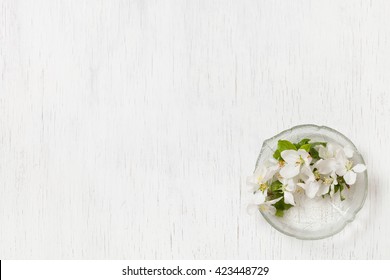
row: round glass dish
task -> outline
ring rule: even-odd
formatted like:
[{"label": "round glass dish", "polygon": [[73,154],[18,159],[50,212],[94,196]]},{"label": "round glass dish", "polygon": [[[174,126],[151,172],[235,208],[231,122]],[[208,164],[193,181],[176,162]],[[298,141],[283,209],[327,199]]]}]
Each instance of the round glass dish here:
[{"label": "round glass dish", "polygon": [[[277,230],[287,235],[300,239],[305,239],[314,240],[329,237],[339,232],[350,222],[354,220],[356,214],[362,207],[366,198],[368,185],[367,174],[367,170],[362,173],[358,174],[356,183],[349,189],[345,189],[343,193],[346,199],[342,202],[337,194],[332,198],[328,197],[313,199],[308,199],[305,194],[297,194],[295,197],[296,206],[286,211],[283,217],[278,217],[269,213],[260,212],[267,221],[270,224]],[[272,157],[277,145],[278,140],[283,139],[292,142],[299,142],[301,139],[308,138],[313,142],[332,142],[337,143],[342,146],[351,146],[354,150],[354,154],[352,161],[356,164],[360,163],[365,164],[362,156],[353,143],[345,136],[339,132],[331,128],[324,126],[319,126],[308,124],[293,127],[280,133],[269,139],[264,141],[260,154],[256,163],[256,167]]]}]

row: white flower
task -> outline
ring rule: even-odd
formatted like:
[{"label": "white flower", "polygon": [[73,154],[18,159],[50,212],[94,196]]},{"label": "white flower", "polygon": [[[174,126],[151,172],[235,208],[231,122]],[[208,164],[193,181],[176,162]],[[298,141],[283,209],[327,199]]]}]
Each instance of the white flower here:
[{"label": "white flower", "polygon": [[349,146],[342,147],[336,144],[332,143],[328,143],[325,147],[320,145],[319,151],[319,155],[321,159],[316,162],[314,166],[320,174],[326,175],[333,174],[339,167],[341,161],[344,165],[344,161],[348,159],[353,157],[354,150]]},{"label": "white flower", "polygon": [[288,178],[286,179],[292,178],[299,174],[300,170],[303,165],[308,166],[309,166],[312,159],[309,153],[302,149],[297,150],[299,151],[291,150],[286,150],[281,152],[281,156],[286,163],[285,164],[280,171],[280,175],[284,178]]},{"label": "white flower", "polygon": [[284,195],[284,202],[287,204],[295,205],[293,193],[295,192],[296,188],[296,184],[293,179],[279,178],[279,180],[282,184],[282,188]]},{"label": "white flower", "polygon": [[336,144],[332,143],[327,143],[326,147],[325,147],[322,145],[320,145],[319,150],[318,150],[320,158],[325,159],[323,160],[335,158],[337,154],[338,151],[342,149],[342,147]]},{"label": "white flower", "polygon": [[358,164],[354,166],[352,161],[345,157],[346,158],[340,159],[339,159],[338,163],[338,167],[336,171],[336,174],[343,177],[345,181],[348,185],[353,185],[356,181],[357,173],[360,173],[365,171],[366,170],[366,166],[362,164]]},{"label": "white flower", "polygon": [[269,159],[266,165],[269,171],[272,175],[276,174],[280,169],[281,165],[279,161],[272,157],[272,158]]},{"label": "white flower", "polygon": [[327,176],[322,179],[322,183],[319,195],[323,195],[329,192],[331,197],[333,197],[334,193],[334,186],[337,185],[338,185],[337,177],[335,173],[334,173],[329,176]]},{"label": "white flower", "polygon": [[267,201],[265,200],[266,196],[259,192],[258,192],[254,195],[253,200],[254,200],[252,204],[249,204],[247,208],[247,212],[252,215],[253,214],[258,210],[259,210],[264,213],[268,213],[274,215],[275,215],[276,211],[276,209],[273,205],[282,199],[282,197],[273,200]]},{"label": "white flower", "polygon": [[354,153],[354,149],[353,148],[349,146],[345,146],[343,149],[344,153],[345,154],[347,158],[352,158]]},{"label": "white flower", "polygon": [[317,169],[319,173],[323,175],[327,175],[335,172],[337,168],[338,164],[336,159],[334,158],[328,158],[326,159],[321,159],[316,162],[313,167]]},{"label": "white flower", "polygon": [[306,196],[310,198],[314,198],[319,190],[321,185],[316,179],[315,176],[309,166],[305,166],[301,168],[300,179],[304,182],[302,183],[298,183],[296,184],[305,190],[305,192]]},{"label": "white flower", "polygon": [[273,176],[273,175],[278,171],[273,168],[268,168],[263,165],[259,165],[255,170],[253,175],[248,177],[247,180],[247,185],[251,188],[249,189],[253,192],[260,190],[263,192],[268,188],[268,184],[267,183]]}]

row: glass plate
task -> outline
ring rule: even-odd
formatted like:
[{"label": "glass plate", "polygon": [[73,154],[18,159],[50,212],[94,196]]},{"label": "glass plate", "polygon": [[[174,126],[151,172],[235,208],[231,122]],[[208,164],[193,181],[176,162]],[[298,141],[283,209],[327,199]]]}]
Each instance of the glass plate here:
[{"label": "glass plate", "polygon": [[[315,199],[307,199],[304,193],[295,195],[296,205],[285,212],[284,217],[278,217],[268,213],[260,212],[266,220],[277,230],[287,235],[300,239],[308,239],[312,240],[325,238],[333,235],[339,232],[350,222],[354,220],[356,214],[362,207],[366,198],[368,185],[367,174],[367,170],[362,173],[358,174],[356,183],[349,189],[346,189],[342,192],[346,199],[342,202],[338,193],[331,199],[328,195],[324,198],[320,197]],[[329,127],[312,125],[300,125],[284,131],[269,139],[264,142],[260,154],[256,163],[256,167],[268,159],[272,157],[277,145],[278,140],[282,139],[297,142],[304,138],[309,138],[313,142],[332,142],[337,143],[343,146],[351,146],[354,150],[354,154],[352,161],[356,164],[360,163],[365,164],[362,156],[353,143],[345,136],[339,132]]]}]

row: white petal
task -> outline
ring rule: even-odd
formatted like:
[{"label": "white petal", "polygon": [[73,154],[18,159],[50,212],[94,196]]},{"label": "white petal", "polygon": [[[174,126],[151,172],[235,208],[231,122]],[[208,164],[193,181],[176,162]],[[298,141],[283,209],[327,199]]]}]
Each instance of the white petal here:
[{"label": "white petal", "polygon": [[256,177],[252,175],[253,176],[248,176],[246,179],[246,183],[249,184],[256,184]]},{"label": "white petal", "polygon": [[261,204],[265,202],[266,197],[265,193],[264,195],[261,191],[259,191],[255,193],[252,198],[254,204]]},{"label": "white petal", "polygon": [[300,170],[300,166],[299,165],[291,164],[286,164],[280,171],[280,175],[284,178],[292,178],[299,174]]},{"label": "white petal", "polygon": [[333,197],[335,192],[334,191],[334,185],[331,185],[330,188],[330,196]]},{"label": "white petal", "polygon": [[281,152],[281,156],[285,162],[286,161],[287,163],[291,163],[295,164],[299,159],[299,156],[297,151],[293,150],[286,150]]},{"label": "white petal", "polygon": [[275,173],[279,170],[280,166],[279,165],[279,161],[273,158],[272,158],[268,160],[268,166],[269,164],[268,169],[270,171],[275,171]]},{"label": "white petal", "polygon": [[320,186],[318,182],[311,182],[310,184],[306,186],[305,191],[306,196],[310,198],[314,198],[316,195],[318,191]]},{"label": "white petal", "polygon": [[277,214],[276,213],[276,208],[273,206],[269,206],[268,213],[272,214],[273,215]]},{"label": "white petal", "polygon": [[303,181],[307,182],[305,181],[314,181],[315,177],[312,171],[309,166],[303,166],[301,169],[300,173],[300,177]]},{"label": "white petal", "polygon": [[321,184],[321,185],[317,193],[318,196],[319,194],[319,196],[327,194],[329,192],[329,188],[330,186],[325,184]]},{"label": "white petal", "polygon": [[254,177],[259,178],[264,178],[266,176],[267,172],[267,168],[264,166],[262,165],[257,167],[254,173]]},{"label": "white petal", "polygon": [[356,181],[356,175],[357,177],[356,173],[350,170],[350,171],[347,172],[343,177],[345,181],[348,185],[353,185]]},{"label": "white petal", "polygon": [[339,166],[336,170],[335,173],[340,176],[344,176],[347,172],[347,170],[345,166],[346,165],[341,165],[343,166]]},{"label": "white petal", "polygon": [[288,180],[287,187],[286,185],[285,189],[290,192],[294,192],[296,188],[296,185],[293,180],[289,179],[291,180]]},{"label": "white petal", "polygon": [[269,205],[272,205],[276,203],[282,199],[284,197],[279,197],[279,198],[272,200],[264,202]]},{"label": "white petal", "polygon": [[330,157],[327,148],[321,145],[319,148],[318,153],[319,151],[319,157],[323,159],[328,159]]},{"label": "white petal", "polygon": [[258,190],[260,186],[256,183],[255,184],[255,180],[253,176],[249,176],[251,177],[247,177],[246,183],[247,189],[248,192],[252,192],[252,193]]},{"label": "white petal", "polygon": [[326,159],[324,160],[323,160],[317,164],[316,163],[316,168],[317,168],[319,173],[324,174],[328,174],[335,171],[337,164],[337,162],[333,159]]},{"label": "white petal", "polygon": [[284,202],[287,204],[295,205],[294,198],[292,194],[292,193],[285,191],[284,194]]},{"label": "white petal", "polygon": [[303,158],[305,158],[309,157],[309,153],[305,150],[303,149],[299,149],[297,152],[297,154]]},{"label": "white petal", "polygon": [[304,160],[305,164],[305,165],[309,165],[312,159],[309,153],[306,151],[302,149],[299,149],[298,151],[298,155]]},{"label": "white petal", "polygon": [[352,158],[354,153],[354,149],[353,148],[349,146],[345,146],[343,150],[344,150],[345,156],[348,158]]},{"label": "white petal", "polygon": [[281,184],[282,182],[282,185],[288,184],[287,183],[288,180],[287,179],[280,176],[278,176],[278,180]]},{"label": "white petal", "polygon": [[247,212],[249,215],[253,215],[254,214],[259,210],[259,206],[255,204],[249,204],[247,207]]},{"label": "white petal", "polygon": [[264,177],[263,182],[267,182],[269,180],[276,174],[277,170],[274,170],[268,169],[266,175]]},{"label": "white petal", "polygon": [[342,149],[338,150],[337,150],[335,158],[336,158],[336,159],[339,163],[343,162],[346,162],[348,159],[345,154],[344,150]]},{"label": "white petal", "polygon": [[342,151],[342,147],[340,145],[333,143],[328,143],[326,147],[330,155],[330,157],[334,157],[341,149]]},{"label": "white petal", "polygon": [[259,185],[255,184],[247,184],[247,192],[253,193],[259,190]]},{"label": "white petal", "polygon": [[356,165],[351,169],[355,172],[358,173],[360,173],[366,170],[366,166],[362,164],[358,164]]}]

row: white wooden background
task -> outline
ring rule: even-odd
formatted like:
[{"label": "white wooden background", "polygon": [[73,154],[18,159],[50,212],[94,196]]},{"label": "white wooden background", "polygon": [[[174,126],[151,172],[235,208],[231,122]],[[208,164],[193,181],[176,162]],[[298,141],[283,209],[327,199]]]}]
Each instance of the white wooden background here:
[{"label": "white wooden background", "polygon": [[[390,1],[263,1],[250,0],[136,1],[120,0],[78,1],[48,0],[44,1],[0,0],[0,258],[17,259],[172,259],[373,259],[390,258]],[[300,241],[276,232],[259,216],[249,216],[246,211],[245,179],[252,171],[263,140],[290,126],[305,123],[324,124],[337,129],[352,139],[365,157],[369,170],[369,194],[365,205],[355,221],[334,237],[318,241]]]}]

